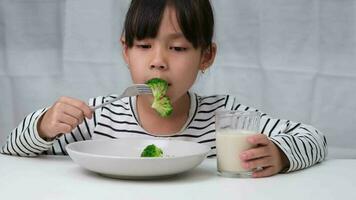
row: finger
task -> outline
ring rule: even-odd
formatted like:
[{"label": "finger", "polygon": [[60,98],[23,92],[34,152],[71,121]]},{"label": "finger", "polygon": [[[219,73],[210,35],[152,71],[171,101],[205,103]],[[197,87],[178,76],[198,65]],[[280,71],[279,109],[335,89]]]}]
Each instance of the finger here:
[{"label": "finger", "polygon": [[267,167],[272,166],[272,157],[268,156],[266,157],[260,158],[252,160],[242,162],[242,164],[243,168],[251,170],[254,169],[261,167]]},{"label": "finger", "polygon": [[67,124],[63,123],[57,123],[56,125],[56,129],[55,127],[57,133],[69,133],[73,130],[71,126]]},{"label": "finger", "polygon": [[253,159],[261,158],[264,157],[269,156],[270,152],[269,153],[269,148],[266,146],[260,146],[262,147],[253,148],[245,151],[240,154],[240,159],[244,160],[245,161]]},{"label": "finger", "polygon": [[250,144],[259,145],[268,145],[270,141],[269,140],[266,135],[262,134],[254,134],[256,135],[252,135],[247,138],[247,140]]},{"label": "finger", "polygon": [[253,172],[252,175],[253,178],[257,178],[268,177],[273,175],[276,174],[276,173],[273,167],[266,167],[261,170]]},{"label": "finger", "polygon": [[71,128],[72,131],[80,122],[81,121],[76,118],[70,115],[63,113],[62,113],[57,120],[61,123],[63,123],[71,126],[72,130]]},{"label": "finger", "polygon": [[76,118],[80,124],[83,121],[85,116],[84,115],[83,111],[74,106],[66,104],[65,104],[63,105],[62,106],[62,112],[67,115],[71,115],[69,116]]},{"label": "finger", "polygon": [[82,111],[86,117],[90,119],[92,116],[93,111],[90,108],[86,103],[80,100],[69,97],[61,97],[59,100],[59,101],[76,107]]}]

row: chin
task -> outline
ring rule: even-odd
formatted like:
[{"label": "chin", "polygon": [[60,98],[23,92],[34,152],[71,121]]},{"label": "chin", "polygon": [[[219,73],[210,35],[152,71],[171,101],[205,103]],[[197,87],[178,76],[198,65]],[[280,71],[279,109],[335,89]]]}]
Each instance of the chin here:
[{"label": "chin", "polygon": [[186,92],[179,96],[175,95],[171,95],[168,91],[167,95],[170,99],[171,103],[173,104],[184,97],[187,93]]},{"label": "chin", "polygon": [[153,96],[151,95],[142,95],[139,97],[145,100],[145,101],[150,102],[152,103],[153,101]]}]

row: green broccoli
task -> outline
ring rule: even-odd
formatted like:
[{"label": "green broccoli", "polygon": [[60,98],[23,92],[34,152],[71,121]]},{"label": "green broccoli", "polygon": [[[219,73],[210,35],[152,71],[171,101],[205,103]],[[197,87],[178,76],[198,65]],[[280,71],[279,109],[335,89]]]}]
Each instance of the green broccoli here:
[{"label": "green broccoli", "polygon": [[152,92],[154,98],[151,107],[156,110],[158,114],[162,117],[168,117],[172,114],[173,110],[173,107],[168,96],[166,96],[166,93],[168,89],[168,84],[165,80],[158,78],[154,78],[147,81],[146,84],[151,88]]},{"label": "green broccoli", "polygon": [[168,117],[172,114],[173,110],[172,105],[171,105],[169,97],[165,96],[159,99],[154,100],[152,105],[151,107],[155,109],[160,115],[162,117]]},{"label": "green broccoli", "polygon": [[141,156],[142,157],[161,157],[163,156],[163,152],[161,148],[158,147],[153,144],[146,146],[144,150],[142,151]]},{"label": "green broccoli", "polygon": [[168,84],[165,80],[158,78],[154,78],[149,80],[145,83],[152,89],[153,96],[157,98],[161,97],[165,95],[168,89]]}]

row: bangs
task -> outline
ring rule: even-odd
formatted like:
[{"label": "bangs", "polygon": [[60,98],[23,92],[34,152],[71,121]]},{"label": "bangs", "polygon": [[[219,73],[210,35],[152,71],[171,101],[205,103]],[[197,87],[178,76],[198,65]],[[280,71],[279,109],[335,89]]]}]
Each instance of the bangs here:
[{"label": "bangs", "polygon": [[202,47],[203,49],[207,48],[211,45],[214,29],[214,20],[212,8],[209,0],[132,0],[130,7],[127,13],[123,32],[126,44],[130,49],[133,46],[134,40],[140,40],[148,38],[156,38],[166,6],[172,7],[176,12],[176,17],[181,30],[188,41],[192,44],[194,48]]},{"label": "bangs", "polygon": [[141,1],[133,0],[129,9],[126,17],[124,33],[125,37],[125,41],[128,47],[132,47],[135,39],[140,40],[147,38],[155,38],[157,35],[166,5],[166,0],[147,0]]}]

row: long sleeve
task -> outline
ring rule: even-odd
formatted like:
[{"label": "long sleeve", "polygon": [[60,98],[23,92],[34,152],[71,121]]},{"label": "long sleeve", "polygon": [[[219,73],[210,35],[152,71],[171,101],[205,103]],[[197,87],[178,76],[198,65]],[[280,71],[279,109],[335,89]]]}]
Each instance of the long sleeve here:
[{"label": "long sleeve", "polygon": [[[32,113],[25,117],[21,122],[10,134],[7,139],[5,144],[0,148],[0,153],[19,156],[37,156],[41,154],[67,155],[65,147],[67,144],[78,141],[91,139],[92,133],[95,127],[97,122],[97,118],[100,116],[101,110],[99,109],[95,111],[91,119],[84,119],[84,121],[73,130],[69,133],[66,133],[52,141],[47,141],[42,139],[39,135],[37,129],[37,123],[40,118],[47,110],[47,108],[45,108]],[[100,104],[104,102],[104,97],[98,97],[89,100],[89,105],[94,106]]]},{"label": "long sleeve", "polygon": [[[274,118],[264,113],[261,113],[260,128],[260,133],[267,135],[269,139],[283,151],[287,157],[289,161],[290,165],[286,172],[288,172],[303,169],[311,166],[324,160],[327,155],[327,142],[324,134],[312,126],[301,123],[295,122],[289,120]],[[233,110],[257,110],[254,108],[248,107],[241,104],[236,104],[235,99],[233,104],[230,108]]]},{"label": "long sleeve", "polygon": [[12,155],[23,156],[36,156],[47,150],[52,146],[53,142],[48,142],[39,137],[38,133],[36,128],[39,117],[43,115],[47,110],[46,108],[32,113],[25,117],[21,122],[10,134],[7,138],[5,145],[3,145],[1,149],[1,153]]}]

